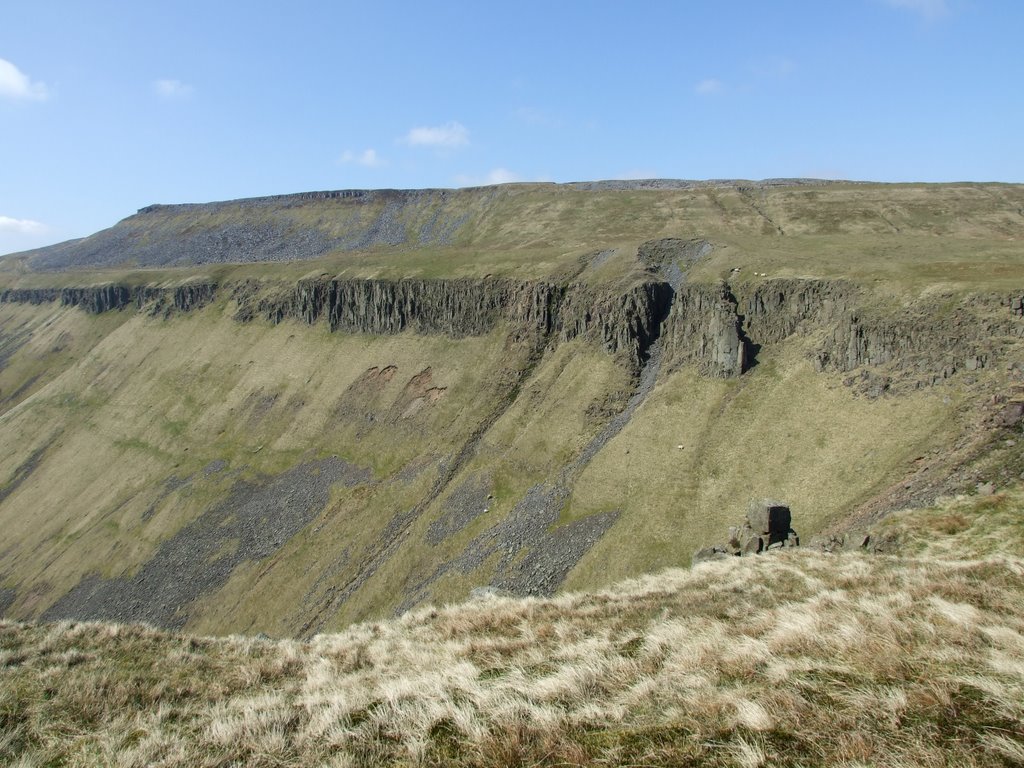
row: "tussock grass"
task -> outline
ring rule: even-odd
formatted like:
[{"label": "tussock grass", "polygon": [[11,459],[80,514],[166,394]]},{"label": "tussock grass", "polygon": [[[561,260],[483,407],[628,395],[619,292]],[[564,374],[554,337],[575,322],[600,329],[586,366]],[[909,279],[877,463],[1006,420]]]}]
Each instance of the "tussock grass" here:
[{"label": "tussock grass", "polygon": [[549,600],[492,598],[439,608],[427,607],[388,622],[362,624],[305,642],[238,637],[212,639],[175,635],[140,626],[63,623],[45,626],[0,622],[0,759],[15,765],[460,765],[684,765],[1002,766],[1021,764],[1024,749],[1024,558],[1020,545],[1024,492],[1019,487],[1000,496],[947,501],[935,509],[900,514],[885,525],[910,553],[899,556],[788,551],[756,558],[714,562],[639,578],[602,592],[566,594]]}]

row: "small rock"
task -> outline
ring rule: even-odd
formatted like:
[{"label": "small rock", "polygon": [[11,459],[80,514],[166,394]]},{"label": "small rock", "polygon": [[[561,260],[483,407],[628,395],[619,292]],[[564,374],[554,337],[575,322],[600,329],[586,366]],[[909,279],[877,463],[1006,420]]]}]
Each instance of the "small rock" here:
[{"label": "small rock", "polygon": [[863,549],[867,547],[870,541],[870,537],[867,533],[860,531],[853,531],[848,533],[844,536],[843,543],[843,548],[847,550]]},{"label": "small rock", "polygon": [[705,547],[695,551],[692,556],[690,564],[695,565],[701,562],[724,559],[730,557],[727,553],[720,551],[718,547]]},{"label": "small rock", "polygon": [[989,496],[995,494],[995,488],[994,484],[990,482],[982,483],[977,485],[977,494],[981,496]]}]

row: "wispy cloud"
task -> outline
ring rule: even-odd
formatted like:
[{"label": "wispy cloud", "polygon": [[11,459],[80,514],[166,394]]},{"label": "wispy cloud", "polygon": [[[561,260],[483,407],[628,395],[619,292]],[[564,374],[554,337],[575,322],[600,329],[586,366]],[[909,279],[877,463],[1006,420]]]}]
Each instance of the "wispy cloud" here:
[{"label": "wispy cloud", "polygon": [[792,59],[781,56],[775,56],[764,59],[753,66],[753,73],[761,77],[778,78],[782,78],[791,75],[796,69],[796,64]]},{"label": "wispy cloud", "polygon": [[[526,181],[521,175],[504,167],[498,167],[491,170],[483,176],[479,176],[468,174],[459,174],[453,179],[458,186],[476,186],[502,184]],[[542,179],[535,179],[538,181],[544,180]]]},{"label": "wispy cloud", "polygon": [[919,14],[925,19],[930,21],[938,19],[947,15],[951,12],[947,0],[882,0],[888,5],[895,8],[905,9]]},{"label": "wispy cloud", "polygon": [[44,231],[45,227],[41,222],[28,219],[19,219],[0,215],[0,233],[27,234],[38,234]]},{"label": "wispy cloud", "polygon": [[695,85],[694,89],[697,94],[705,95],[717,93],[723,89],[724,85],[721,80],[714,78],[708,78],[700,81]]},{"label": "wispy cloud", "polygon": [[367,167],[376,167],[385,163],[374,148],[368,148],[360,152],[354,152],[350,150],[346,150],[340,155],[339,160],[342,164],[355,164]]},{"label": "wispy cloud", "polygon": [[524,106],[515,110],[513,114],[515,118],[521,122],[531,126],[544,127],[560,127],[562,124],[562,120],[546,111],[535,107],[528,106]]},{"label": "wispy cloud", "polygon": [[487,176],[487,184],[500,184],[517,182],[521,180],[519,174],[505,168],[499,167],[490,171]]},{"label": "wispy cloud", "polygon": [[406,135],[402,141],[411,146],[421,146],[439,148],[455,148],[469,143],[469,132],[460,122],[453,121],[437,126],[421,126],[412,128]]},{"label": "wispy cloud", "polygon": [[11,62],[0,58],[0,98],[7,98],[19,100],[32,100],[39,101],[46,100],[49,94],[47,86],[41,82],[34,82]]},{"label": "wispy cloud", "polygon": [[181,99],[190,96],[194,91],[193,86],[176,79],[159,79],[153,82],[153,87],[158,96],[164,99]]}]

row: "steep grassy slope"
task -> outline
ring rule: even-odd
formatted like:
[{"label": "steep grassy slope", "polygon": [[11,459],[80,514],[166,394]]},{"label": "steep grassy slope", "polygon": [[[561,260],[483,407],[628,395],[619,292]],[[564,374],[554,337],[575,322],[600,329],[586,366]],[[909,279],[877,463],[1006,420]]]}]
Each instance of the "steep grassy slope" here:
[{"label": "steep grassy slope", "polygon": [[[695,548],[722,539],[750,497],[781,496],[792,504],[801,536],[834,529],[856,514],[870,519],[902,499],[928,501],[941,491],[1014,476],[1024,448],[1012,407],[1024,375],[1024,322],[1010,302],[1024,293],[1022,189],[1015,186],[707,183],[663,189],[530,185],[444,192],[319,195],[148,209],[92,239],[0,261],[0,612],[15,618],[140,620],[207,633],[248,632],[303,636],[456,598],[487,584],[519,594],[549,594],[563,586],[589,590],[654,569],[686,564]],[[307,260],[235,265],[224,260],[289,258]],[[161,267],[125,267],[138,259]]]},{"label": "steep grassy slope", "polygon": [[666,571],[595,593],[570,593],[551,600],[491,598],[438,608],[424,607],[397,620],[363,624],[304,642],[235,637],[214,639],[171,634],[146,627],[67,622],[45,626],[0,622],[0,756],[11,765],[231,765],[678,766],[907,766],[1010,766],[1024,762],[1024,539],[1020,536],[1024,497],[1019,485],[1002,495],[956,500],[891,518],[873,535],[900,542],[899,554],[878,555],[790,550]]}]

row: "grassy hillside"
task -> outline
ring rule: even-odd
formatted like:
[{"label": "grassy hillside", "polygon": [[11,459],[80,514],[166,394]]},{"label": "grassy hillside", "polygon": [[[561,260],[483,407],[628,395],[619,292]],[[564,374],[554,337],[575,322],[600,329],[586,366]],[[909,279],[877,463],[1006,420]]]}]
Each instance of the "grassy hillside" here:
[{"label": "grassy hillside", "polygon": [[146,627],[64,622],[50,626],[0,622],[0,755],[9,765],[401,765],[898,766],[1006,766],[1024,763],[1024,540],[1021,535],[1024,493],[1019,485],[999,495],[945,500],[935,507],[894,515],[872,535],[890,543],[890,554],[827,554],[803,549],[703,564],[690,571],[667,570],[592,593],[568,593],[551,600],[491,598],[418,610],[397,620],[361,624],[304,642],[246,637],[210,638],[171,634]]},{"label": "grassy hillside", "polygon": [[[258,632],[300,637],[467,596],[476,587],[494,585],[524,595],[597,588],[661,568],[686,565],[694,549],[723,539],[751,497],[786,498],[803,538],[989,480],[1003,486],[1024,461],[1018,421],[1000,422],[1006,403],[1021,399],[1023,320],[1010,313],[1008,297],[1024,295],[1024,188],[1012,185],[768,184],[732,181],[652,189],[528,184],[458,191],[384,192],[363,199],[315,196],[147,209],[83,243],[0,259],[0,291],[105,285],[165,287],[189,282],[210,287],[210,302],[178,306],[152,297],[96,314],[57,301],[60,292],[8,295],[0,311],[0,613],[20,619],[99,618],[145,621],[202,633]],[[362,311],[382,317],[373,334],[330,329],[328,316],[305,323],[301,302],[332,285],[318,276],[404,278],[405,293],[364,281]],[[667,306],[639,302],[651,280],[688,297],[671,356],[651,337],[630,348],[648,329],[657,335]],[[640,245],[660,237],[707,239],[681,262],[656,263]],[[418,311],[417,286],[456,321],[442,327],[387,324]],[[507,283],[524,312],[499,312],[488,302]],[[703,364],[739,348],[751,356],[738,369]],[[536,307],[546,302],[568,308],[550,328]],[[75,253],[84,258],[62,272],[51,269]],[[226,263],[240,253],[257,261]]]},{"label": "grassy hillside", "polygon": [[[571,185],[521,184],[459,190],[382,193],[368,200],[346,198],[310,199],[275,198],[189,206],[164,206],[132,216],[108,230],[60,248],[13,255],[0,260],[0,287],[110,279],[147,282],[195,273],[195,264],[207,262],[202,274],[219,279],[274,275],[290,281],[312,270],[353,277],[438,277],[498,275],[531,278],[577,273],[596,252],[611,251],[587,279],[616,279],[631,268],[638,243],[662,237],[702,237],[718,246],[690,279],[711,281],[728,275],[735,265],[760,274],[883,280],[888,286],[1016,289],[1020,284],[1019,244],[1024,236],[1024,186],[1002,184],[852,184],[839,182],[796,186],[743,182],[702,182],[679,189],[586,189]],[[32,266],[59,265],[64,273],[32,274]],[[129,269],[141,258],[142,272]],[[231,266],[222,262],[265,262]]]},{"label": "grassy hillside", "polygon": [[[242,324],[232,319],[233,302],[224,299],[204,309],[165,320],[127,311],[90,315],[46,305],[34,309],[48,334],[69,325],[90,348],[49,371],[50,381],[0,416],[0,434],[8,449],[0,460],[0,476],[8,478],[0,508],[5,537],[3,586],[18,594],[6,609],[14,616],[46,616],[53,607],[94,616],[83,602],[61,603],[62,596],[100,580],[149,579],[132,587],[133,599],[170,600],[161,585],[175,577],[161,550],[222,518],[229,533],[197,551],[191,564],[210,584],[186,604],[143,614],[151,620],[205,632],[307,633],[407,608],[419,601],[461,599],[472,588],[513,573],[530,551],[560,553],[557,532],[616,516],[605,534],[586,534],[589,543],[568,564],[568,585],[589,589],[657,568],[685,564],[694,548],[721,539],[751,497],[780,496],[792,502],[802,536],[824,529],[904,475],[915,457],[951,446],[967,426],[974,390],[956,382],[891,398],[865,398],[834,375],[813,372],[800,337],[763,351],[760,364],[738,380],[705,379],[688,367],[663,376],[623,429],[567,482],[569,495],[545,519],[523,502],[536,484],[550,483],[624,405],[633,384],[627,369],[583,339],[557,346],[536,358],[527,345],[509,342],[503,328],[483,337],[332,335],[324,326]],[[308,509],[302,481],[278,487],[274,477],[336,456],[359,475],[357,482],[334,482],[323,508],[308,507],[309,522],[254,542],[230,526],[247,503]],[[7,368],[13,372],[35,360],[38,344],[17,349]],[[25,306],[0,305],[12,318],[29,312]]]}]

